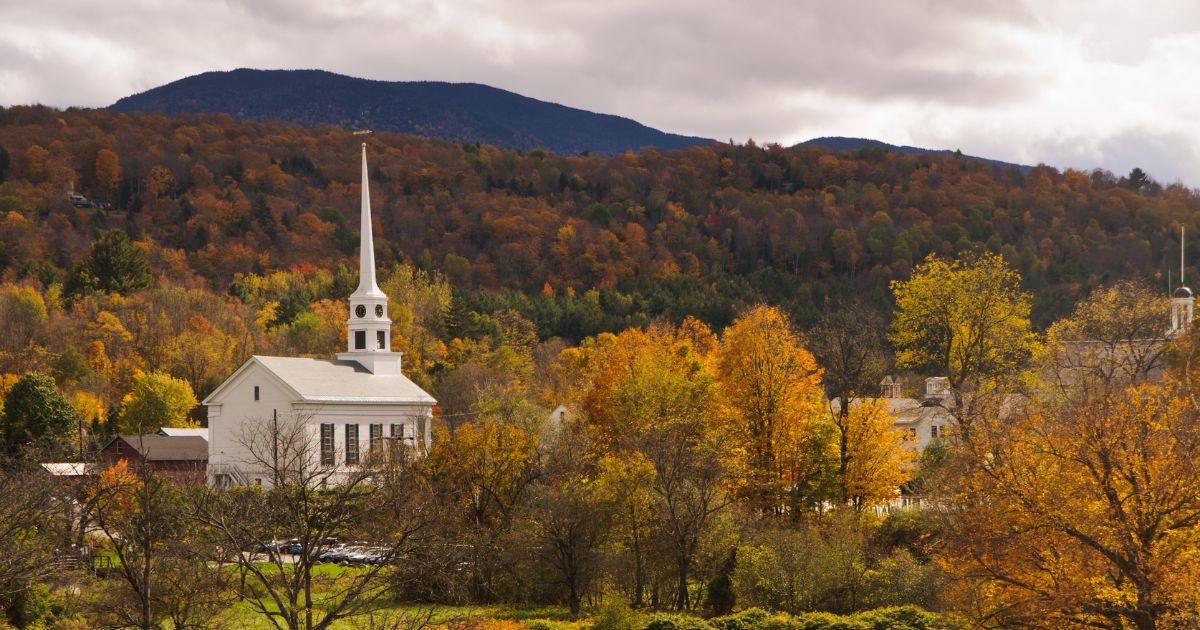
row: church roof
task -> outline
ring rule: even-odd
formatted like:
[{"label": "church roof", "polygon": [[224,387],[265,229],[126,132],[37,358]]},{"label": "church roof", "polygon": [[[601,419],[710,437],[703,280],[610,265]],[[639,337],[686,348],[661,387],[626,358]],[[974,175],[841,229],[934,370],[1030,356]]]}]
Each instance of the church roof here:
[{"label": "church roof", "polygon": [[[247,366],[256,363],[271,373],[296,393],[303,402],[393,403],[406,403],[436,404],[435,399],[409,379],[401,374],[373,374],[355,361],[349,361],[305,358],[254,356],[247,362]],[[218,388],[204,403],[213,401],[222,388]],[[235,379],[232,375],[227,383]]]}]

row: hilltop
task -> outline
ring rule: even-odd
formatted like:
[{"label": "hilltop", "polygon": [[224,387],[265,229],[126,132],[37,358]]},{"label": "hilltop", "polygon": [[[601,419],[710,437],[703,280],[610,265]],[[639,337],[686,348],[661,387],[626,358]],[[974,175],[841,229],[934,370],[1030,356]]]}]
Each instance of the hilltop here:
[{"label": "hilltop", "polygon": [[662,132],[626,118],[568,107],[480,84],[433,82],[392,82],[363,79],[317,70],[264,70],[242,69],[225,72],[209,72],[189,77],[116,101],[109,109],[120,113],[158,112],[170,115],[193,113],[225,113],[240,119],[294,123],[305,126],[328,124],[346,128],[405,133],[463,143],[478,143],[519,150],[542,148],[567,156],[588,152],[612,155],[649,146],[666,150],[706,144],[711,140]]},{"label": "hilltop", "polygon": [[838,151],[858,151],[864,149],[877,149],[888,152],[911,155],[930,155],[961,156],[966,159],[977,160],[1001,168],[1015,168],[1024,173],[1030,171],[1033,167],[1028,165],[1018,164],[970,155],[965,155],[960,152],[943,149],[931,149],[906,145],[896,145],[868,138],[832,136],[811,139],[796,145],[796,147],[820,147]]}]

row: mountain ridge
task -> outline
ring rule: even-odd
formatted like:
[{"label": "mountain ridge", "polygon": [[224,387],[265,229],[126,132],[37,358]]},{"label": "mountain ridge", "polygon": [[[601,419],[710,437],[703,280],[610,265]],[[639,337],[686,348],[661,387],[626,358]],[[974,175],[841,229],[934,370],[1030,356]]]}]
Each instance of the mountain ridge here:
[{"label": "mountain ridge", "polygon": [[668,150],[712,143],[711,139],[668,133],[616,115],[598,113],[533,98],[483,84],[430,81],[395,82],[353,77],[320,70],[259,70],[243,68],[229,71],[213,71],[187,77],[118,100],[106,109],[124,113],[155,111],[170,115],[196,113],[225,113],[241,119],[292,123],[308,126],[331,124],[347,128],[406,133],[464,143],[478,143],[519,150],[543,148],[564,155],[592,152],[610,155],[651,146]]},{"label": "mountain ridge", "polygon": [[837,151],[854,151],[866,148],[878,148],[900,154],[915,155],[962,155],[965,159],[977,160],[995,166],[1003,168],[1016,168],[1023,173],[1028,173],[1034,166],[1003,161],[995,159],[963,154],[959,151],[954,151],[946,149],[934,149],[905,145],[897,145],[870,138],[835,136],[824,136],[797,143],[793,148],[812,146],[816,146]]}]

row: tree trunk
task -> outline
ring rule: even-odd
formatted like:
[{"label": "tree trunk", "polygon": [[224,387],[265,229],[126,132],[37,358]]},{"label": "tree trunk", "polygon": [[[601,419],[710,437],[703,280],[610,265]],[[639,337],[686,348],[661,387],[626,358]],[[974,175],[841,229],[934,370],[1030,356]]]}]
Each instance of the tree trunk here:
[{"label": "tree trunk", "polygon": [[637,524],[635,511],[631,505],[630,509],[633,553],[634,553],[635,571],[634,599],[633,604],[633,608],[641,608],[644,604],[644,571],[640,543],[640,539]]},{"label": "tree trunk", "polygon": [[687,610],[690,598],[688,582],[688,578],[690,566],[690,560],[685,554],[681,554],[678,560],[678,574],[676,610],[683,612]]}]

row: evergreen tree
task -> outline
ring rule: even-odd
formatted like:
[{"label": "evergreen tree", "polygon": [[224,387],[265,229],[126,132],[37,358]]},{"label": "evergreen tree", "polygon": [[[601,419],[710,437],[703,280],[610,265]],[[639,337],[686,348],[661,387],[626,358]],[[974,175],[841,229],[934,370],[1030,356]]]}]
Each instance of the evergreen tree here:
[{"label": "evergreen tree", "polygon": [[67,283],[68,292],[76,295],[96,290],[123,294],[151,286],[152,276],[145,252],[135,246],[123,231],[111,231],[103,234],[95,241],[89,254],[76,269]]}]

